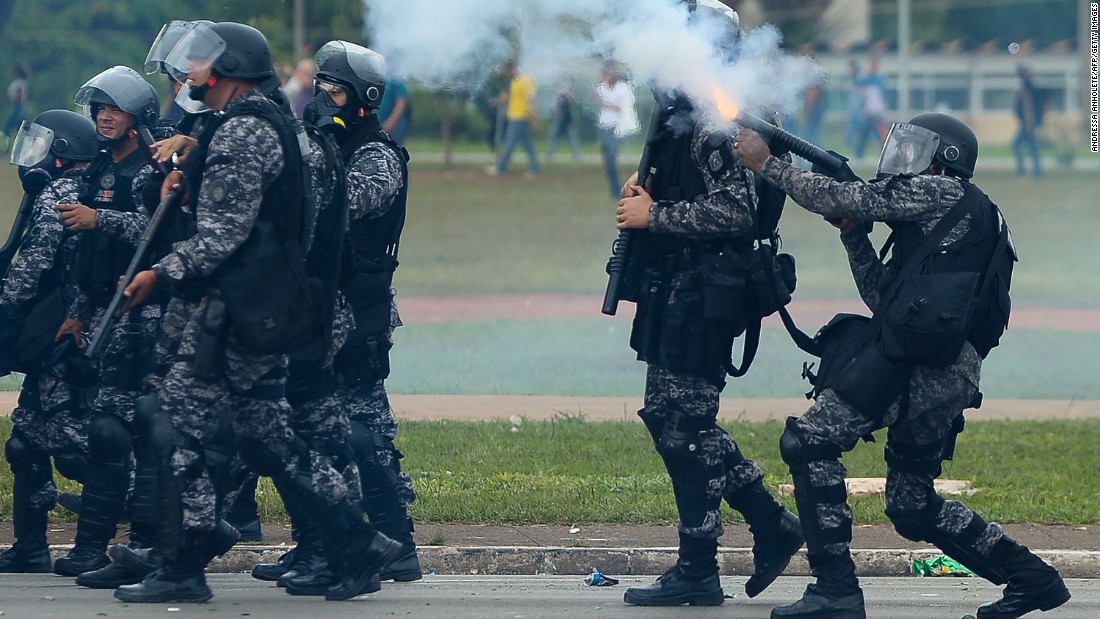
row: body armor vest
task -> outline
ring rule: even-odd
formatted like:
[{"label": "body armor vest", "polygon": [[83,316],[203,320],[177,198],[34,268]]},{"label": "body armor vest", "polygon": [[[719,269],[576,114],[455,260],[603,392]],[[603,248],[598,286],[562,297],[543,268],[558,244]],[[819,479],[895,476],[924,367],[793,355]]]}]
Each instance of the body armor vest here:
[{"label": "body armor vest", "polygon": [[[357,124],[349,139],[340,143],[340,149],[346,166],[350,165],[354,153],[362,146],[369,143],[383,144],[395,151],[402,162],[402,184],[399,193],[393,198],[394,203],[385,214],[377,218],[356,220],[351,222],[347,243],[348,251],[343,271],[349,276],[358,273],[383,271],[392,273],[397,267],[396,243],[399,238],[406,214],[408,175],[407,166],[408,152],[383,131],[376,116],[371,116]],[[388,294],[389,283],[385,286]]]},{"label": "body armor vest", "polygon": [[[920,273],[927,274],[970,271],[984,273],[989,264],[998,236],[998,222],[995,209],[989,198],[984,195],[969,210],[969,228],[963,237],[943,246],[924,261]],[[916,222],[899,222],[889,224],[894,236],[892,257],[887,266],[895,275],[925,239],[925,234]]]},{"label": "body armor vest", "polygon": [[[306,173],[299,144],[295,136],[295,130],[288,119],[267,99],[252,98],[233,104],[227,112],[211,115],[204,119],[197,145],[189,155],[183,169],[186,189],[193,201],[199,195],[209,146],[217,129],[230,119],[239,116],[258,116],[268,121],[278,133],[284,152],[284,165],[279,175],[263,194],[257,222],[265,221],[283,239],[297,239],[302,231],[304,189],[307,185],[303,178]],[[185,280],[177,286],[185,297],[193,297],[197,285],[200,292],[206,288],[212,278],[243,257],[240,248],[210,276]],[[197,230],[193,206],[186,211],[182,209],[177,210],[177,218],[171,227],[173,237]],[[258,231],[255,225],[251,234],[241,247],[250,246]],[[276,285],[280,282],[255,282],[257,287]]]},{"label": "body armor vest", "polygon": [[[77,260],[73,270],[76,282],[82,292],[97,306],[106,306],[114,294],[119,277],[125,272],[133,256],[135,247],[130,243],[112,236],[101,230],[92,230],[79,233],[77,248]],[[85,176],[85,190],[81,196],[81,203],[96,209],[133,213],[136,209],[132,194],[133,179],[145,164],[144,155],[137,149],[119,162],[114,162],[108,150],[101,151]]]}]

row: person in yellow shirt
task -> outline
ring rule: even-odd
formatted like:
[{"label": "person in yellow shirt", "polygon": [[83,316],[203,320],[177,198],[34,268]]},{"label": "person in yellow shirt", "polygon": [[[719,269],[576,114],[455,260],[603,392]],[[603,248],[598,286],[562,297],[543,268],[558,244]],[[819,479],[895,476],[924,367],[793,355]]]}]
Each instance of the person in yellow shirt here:
[{"label": "person in yellow shirt", "polygon": [[506,105],[507,125],[505,131],[503,147],[500,157],[496,165],[489,168],[488,173],[492,176],[503,174],[506,170],[513,151],[517,145],[522,145],[528,154],[530,161],[530,175],[537,175],[540,171],[533,139],[533,131],[538,130],[538,119],[535,107],[536,84],[531,78],[520,73],[515,60],[510,60],[504,65],[504,70],[510,81],[507,92],[501,94],[498,105]]}]

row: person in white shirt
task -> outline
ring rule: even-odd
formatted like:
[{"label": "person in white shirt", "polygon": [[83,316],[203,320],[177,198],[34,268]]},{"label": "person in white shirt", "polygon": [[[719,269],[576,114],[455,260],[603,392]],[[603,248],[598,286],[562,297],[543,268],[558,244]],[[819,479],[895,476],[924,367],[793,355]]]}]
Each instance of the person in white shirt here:
[{"label": "person in white shirt", "polygon": [[608,180],[612,198],[617,202],[622,184],[619,177],[617,159],[623,138],[639,130],[635,106],[635,99],[632,84],[621,79],[619,67],[613,61],[608,61],[603,67],[600,80],[595,89],[600,108],[597,122],[603,163]]}]

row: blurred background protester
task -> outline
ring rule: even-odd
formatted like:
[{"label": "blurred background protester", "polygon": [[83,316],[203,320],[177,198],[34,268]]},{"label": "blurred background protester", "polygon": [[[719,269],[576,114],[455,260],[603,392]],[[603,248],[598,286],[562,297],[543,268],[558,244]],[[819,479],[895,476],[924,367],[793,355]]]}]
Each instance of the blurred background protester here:
[{"label": "blurred background protester", "polygon": [[497,176],[506,172],[512,153],[517,145],[521,145],[528,154],[530,161],[530,168],[528,174],[534,176],[540,173],[532,132],[538,130],[538,118],[535,106],[537,90],[536,85],[532,78],[521,73],[516,60],[511,60],[504,64],[504,71],[510,80],[506,92],[502,93],[496,104],[505,109],[507,122],[504,132],[502,149],[497,164],[488,168],[487,173],[491,176]]},{"label": "blurred background protester", "polygon": [[603,66],[601,73],[601,81],[596,85],[595,90],[600,109],[597,121],[602,159],[612,198],[617,201],[619,197],[621,185],[618,169],[618,155],[622,144],[623,138],[638,131],[639,125],[635,108],[635,99],[632,84],[622,79],[621,68],[614,61],[608,61]]},{"label": "blurred background protester", "polygon": [[848,86],[848,112],[845,129],[845,143],[850,152],[855,152],[860,126],[860,118],[863,105],[861,92],[858,83],[861,76],[861,68],[857,60],[849,59],[848,66],[849,81]]},{"label": "blurred background protester", "polygon": [[1042,176],[1040,160],[1038,131],[1042,123],[1045,107],[1041,91],[1037,88],[1031,68],[1020,64],[1016,69],[1020,79],[1020,86],[1014,95],[1013,111],[1019,126],[1018,132],[1012,144],[1013,151],[1015,156],[1017,176],[1026,176],[1026,170],[1024,158],[1024,146],[1028,148],[1032,161],[1032,172],[1035,179]]},{"label": "blurred background protester", "polygon": [[316,72],[316,64],[312,58],[303,58],[296,65],[293,73],[286,81],[284,85],[284,91],[294,114],[297,118],[301,118],[305,107],[313,97],[313,79]]},{"label": "blurred background protester", "polygon": [[890,126],[886,121],[886,112],[885,81],[883,77],[878,71],[878,59],[872,58],[869,63],[867,73],[854,81],[859,90],[861,103],[859,127],[856,138],[854,152],[857,159],[863,157],[868,139],[878,139],[874,143],[877,150],[885,140]]},{"label": "blurred background protester", "polygon": [[406,82],[401,77],[392,77],[387,79],[382,100],[378,112],[378,116],[381,121],[383,130],[392,137],[397,144],[404,146],[411,118],[412,109],[408,97],[408,88]]},{"label": "blurred background protester", "polygon": [[578,134],[576,123],[576,103],[571,82],[567,79],[563,79],[560,87],[555,96],[552,112],[552,124],[550,129],[547,156],[547,162],[552,159],[558,142],[563,136],[569,140],[573,160],[577,161],[580,157],[580,150]]},{"label": "blurred background protester", "polygon": [[28,68],[21,63],[16,63],[11,68],[12,80],[9,84],[7,91],[8,103],[10,110],[3,126],[5,151],[10,143],[23,121],[27,119],[27,97],[30,73]]}]

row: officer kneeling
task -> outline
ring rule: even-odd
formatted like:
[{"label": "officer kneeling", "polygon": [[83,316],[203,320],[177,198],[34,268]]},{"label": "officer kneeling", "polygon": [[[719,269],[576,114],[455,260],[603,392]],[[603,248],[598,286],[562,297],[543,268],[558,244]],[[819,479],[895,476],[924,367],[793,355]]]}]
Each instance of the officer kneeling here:
[{"label": "officer kneeling", "polygon": [[[838,182],[824,175],[804,171],[772,156],[760,136],[746,129],[735,143],[735,152],[746,167],[758,173],[806,209],[838,222],[857,286],[874,317],[846,333],[844,371],[823,366],[815,384],[816,402],[801,418],[790,417],[779,448],[791,471],[814,582],[799,601],[772,609],[772,618],[861,619],[867,615],[850,553],[852,518],[844,486],[845,469],[838,459],[863,436],[887,426],[886,512],[902,537],[933,544],[990,582],[1007,585],[1001,599],[977,609],[977,619],[1013,619],[1037,609],[1049,610],[1065,603],[1071,596],[1057,571],[963,504],[940,497],[932,486],[944,459],[951,459],[955,435],[961,430],[963,409],[980,404],[978,385],[982,361],[1007,327],[1009,278],[1015,257],[1008,229],[996,205],[971,182],[979,148],[974,133],[963,123],[945,114],[928,113],[894,125],[883,149],[876,182]],[[891,229],[891,258],[883,264],[860,221],[884,221]]]}]

